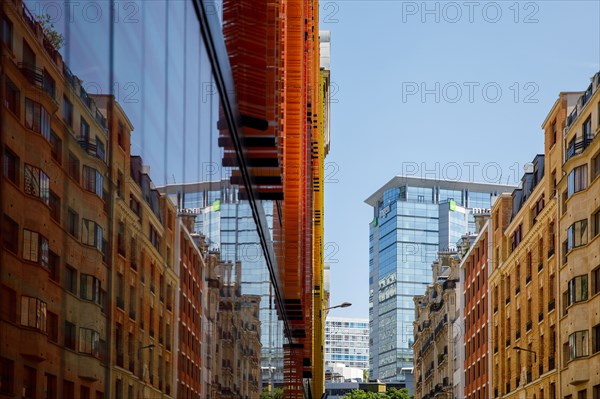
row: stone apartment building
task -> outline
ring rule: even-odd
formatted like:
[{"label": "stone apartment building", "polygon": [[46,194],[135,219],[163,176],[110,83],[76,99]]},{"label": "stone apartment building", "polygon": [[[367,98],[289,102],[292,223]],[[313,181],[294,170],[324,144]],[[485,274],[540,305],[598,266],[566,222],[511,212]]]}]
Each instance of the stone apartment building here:
[{"label": "stone apartment building", "polygon": [[562,158],[557,156],[557,162],[563,163],[556,191],[560,201],[556,215],[559,232],[557,246],[560,251],[560,258],[556,259],[559,276],[558,283],[559,314],[557,318],[559,334],[557,338],[560,397],[565,399],[600,398],[600,138],[600,71],[592,77],[591,82],[585,91],[576,95],[576,99],[568,105],[563,138],[564,151]]},{"label": "stone apartment building", "polygon": [[3,175],[0,181],[0,220],[2,227],[0,270],[1,295],[0,334],[0,395],[28,398],[109,398],[110,381],[109,362],[112,355],[108,348],[112,339],[110,287],[112,274],[110,265],[111,251],[110,191],[108,150],[110,133],[106,119],[44,35],[40,25],[21,1],[2,1],[2,102],[0,111]]},{"label": "stone apartment building", "polygon": [[454,336],[452,326],[458,315],[456,296],[461,294],[455,290],[459,279],[459,258],[457,252],[448,251],[438,253],[438,259],[432,264],[434,282],[428,286],[424,295],[414,297],[415,309],[414,333],[415,337],[413,348],[415,355],[415,365],[414,369],[415,389],[414,394],[416,399],[426,399],[436,397],[440,395],[451,395],[453,388],[453,360],[455,356],[453,340]]}]

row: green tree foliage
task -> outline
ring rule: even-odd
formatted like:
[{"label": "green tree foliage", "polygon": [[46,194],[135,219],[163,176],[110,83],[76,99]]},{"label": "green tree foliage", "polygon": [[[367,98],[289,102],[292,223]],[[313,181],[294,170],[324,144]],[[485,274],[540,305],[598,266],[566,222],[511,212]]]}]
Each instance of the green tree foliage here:
[{"label": "green tree foliage", "polygon": [[40,15],[36,16],[37,21],[39,22],[45,35],[56,50],[60,50],[64,42],[64,36],[56,31],[50,15],[46,14],[47,15]]},{"label": "green tree foliage", "polygon": [[283,399],[284,397],[283,393],[283,389],[279,388],[274,388],[272,393],[269,393],[268,389],[266,386],[262,391],[261,396],[260,394],[260,399]]},{"label": "green tree foliage", "polygon": [[410,395],[408,389],[404,388],[401,389],[389,388],[386,393],[380,393],[368,392],[360,390],[354,390],[349,392],[345,395],[344,399],[413,399],[413,395]]},{"label": "green tree foliage", "polygon": [[389,388],[391,389],[387,390],[386,395],[388,399],[413,399],[413,395],[410,394],[407,388],[397,389],[393,388]]}]

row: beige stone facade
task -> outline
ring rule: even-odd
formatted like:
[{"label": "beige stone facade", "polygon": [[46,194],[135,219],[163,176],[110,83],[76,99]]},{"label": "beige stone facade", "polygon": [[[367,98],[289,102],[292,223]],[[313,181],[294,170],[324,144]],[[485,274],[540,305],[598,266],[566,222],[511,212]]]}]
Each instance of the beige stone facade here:
[{"label": "beige stone facade", "polygon": [[559,328],[558,345],[559,353],[557,365],[559,369],[560,398],[600,398],[600,138],[600,71],[593,78],[586,91],[578,95],[569,108],[564,133],[565,145],[561,176],[557,188],[560,205],[557,215],[558,220],[560,257],[557,261],[559,273],[558,298],[561,305],[557,307]]},{"label": "beige stone facade", "polygon": [[457,284],[459,277],[459,259],[456,252],[440,252],[438,255],[439,259],[432,264],[434,281],[427,289],[424,295],[414,297],[415,307],[415,318],[414,327],[415,341],[413,347],[415,355],[415,366],[414,371],[415,389],[414,393],[415,399],[434,398],[434,397],[447,398],[452,397],[453,383],[454,335],[452,329],[452,325],[458,316],[458,310],[456,306]]}]

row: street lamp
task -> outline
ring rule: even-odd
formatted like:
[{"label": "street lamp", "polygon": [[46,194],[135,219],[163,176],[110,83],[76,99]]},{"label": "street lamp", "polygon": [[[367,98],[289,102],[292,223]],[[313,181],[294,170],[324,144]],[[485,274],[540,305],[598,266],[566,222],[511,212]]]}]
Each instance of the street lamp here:
[{"label": "street lamp", "polygon": [[534,357],[534,362],[538,361],[536,359],[537,355],[535,351],[524,348],[522,348],[519,346],[513,346],[512,349],[518,351],[523,351],[533,353]]},{"label": "street lamp", "polygon": [[327,311],[331,309],[338,308],[344,308],[352,306],[352,304],[348,302],[343,302],[341,304],[326,308],[323,310]]}]

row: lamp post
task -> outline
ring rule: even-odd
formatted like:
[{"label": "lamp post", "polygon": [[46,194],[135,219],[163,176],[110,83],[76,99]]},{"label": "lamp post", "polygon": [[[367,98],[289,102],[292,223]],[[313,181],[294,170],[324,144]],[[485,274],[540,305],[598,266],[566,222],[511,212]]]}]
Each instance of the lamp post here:
[{"label": "lamp post", "polygon": [[324,311],[327,311],[331,309],[338,308],[344,308],[352,306],[352,304],[348,302],[343,302],[343,303],[330,307],[324,309]]},{"label": "lamp post", "polygon": [[521,346],[513,346],[512,349],[518,351],[523,351],[533,353],[534,357],[534,362],[537,362],[537,355],[535,351],[520,347]]},{"label": "lamp post", "polygon": [[[343,303],[333,306],[323,309],[325,313],[325,317],[327,317],[328,311],[332,309],[339,308],[346,308],[351,306],[353,305],[349,302],[341,302]],[[323,357],[323,371],[324,373],[325,358],[324,354],[325,354],[324,348],[322,345]],[[322,319],[322,313],[320,312],[321,321]],[[322,324],[323,326],[323,332],[324,330],[324,324]],[[330,336],[331,338],[331,333]]]}]

